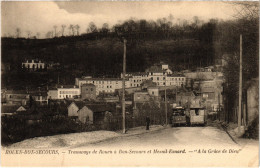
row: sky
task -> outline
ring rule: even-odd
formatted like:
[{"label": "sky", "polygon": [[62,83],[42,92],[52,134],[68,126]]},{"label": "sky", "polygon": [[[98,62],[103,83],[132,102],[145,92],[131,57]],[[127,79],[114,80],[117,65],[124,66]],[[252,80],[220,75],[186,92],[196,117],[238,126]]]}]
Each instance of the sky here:
[{"label": "sky", "polygon": [[235,11],[230,3],[217,1],[213,2],[188,2],[190,1],[183,2],[179,1],[171,2],[149,2],[145,1],[141,2],[124,2],[114,1],[108,2],[80,1],[74,2],[70,1],[60,2],[51,2],[53,1],[44,2],[40,1],[36,2],[31,2],[29,1],[25,2],[19,1],[21,2],[1,2],[2,17],[1,26],[1,32],[2,36],[15,35],[17,27],[21,29],[21,36],[27,36],[28,31],[32,32],[32,36],[39,32],[40,34],[40,38],[45,38],[47,32],[54,30],[54,25],[57,25],[57,32],[61,30],[61,25],[63,24],[67,25],[65,30],[65,34],[69,34],[69,30],[68,28],[70,24],[74,25],[78,24],[80,27],[80,33],[86,33],[86,30],[90,22],[94,22],[99,27],[101,27],[103,23],[108,23],[110,27],[119,22],[131,18],[153,20],[155,21],[159,18],[168,17],[171,13],[173,17],[173,22],[177,21],[177,19],[184,19],[191,21],[194,16],[197,16],[201,19],[206,21],[212,18],[216,18],[226,20],[234,18]]}]

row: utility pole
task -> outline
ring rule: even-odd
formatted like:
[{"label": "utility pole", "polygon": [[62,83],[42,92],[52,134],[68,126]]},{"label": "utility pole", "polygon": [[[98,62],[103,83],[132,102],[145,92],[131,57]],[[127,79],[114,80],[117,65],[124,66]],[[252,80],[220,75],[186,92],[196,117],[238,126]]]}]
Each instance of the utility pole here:
[{"label": "utility pole", "polygon": [[123,74],[122,89],[122,115],[123,119],[122,124],[123,133],[125,134],[126,133],[125,122],[125,81],[126,65],[126,44],[127,40],[123,38],[124,46],[123,62]]},{"label": "utility pole", "polygon": [[241,118],[242,102],[242,34],[240,34],[240,66],[239,81],[239,103],[238,118],[238,134],[242,133],[241,132]]},{"label": "utility pole", "polygon": [[[165,77],[165,114],[166,114],[166,117],[165,120],[167,121],[165,122],[166,126],[168,125],[168,117],[167,117],[167,96],[166,96],[166,77]],[[167,75],[166,75],[167,76]]]}]

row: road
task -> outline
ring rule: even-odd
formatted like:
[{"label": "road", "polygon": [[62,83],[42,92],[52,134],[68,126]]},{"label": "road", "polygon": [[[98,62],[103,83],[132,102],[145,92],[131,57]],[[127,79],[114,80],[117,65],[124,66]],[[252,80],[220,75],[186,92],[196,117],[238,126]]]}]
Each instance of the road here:
[{"label": "road", "polygon": [[215,127],[177,127],[171,128],[173,127],[167,127],[167,128],[155,131],[147,131],[146,133],[137,135],[132,135],[121,137],[114,138],[100,142],[89,144],[90,146],[94,147],[107,147],[105,146],[114,147],[118,147],[122,146],[127,148],[145,147],[168,147],[179,146],[177,147],[183,146],[187,147],[188,146],[199,146],[206,147],[204,146],[219,147],[237,147],[238,145],[232,141],[226,132]]},{"label": "road", "polygon": [[72,148],[71,150],[90,150],[96,150],[98,155],[99,160],[104,160],[99,162],[99,166],[104,166],[108,165],[119,166],[173,166],[177,167],[184,166],[188,167],[193,166],[199,167],[203,166],[218,167],[226,166],[230,167],[237,166],[258,166],[258,142],[250,143],[245,145],[237,144],[230,138],[226,132],[215,127],[175,127],[173,128],[169,127],[154,131],[146,131],[145,133],[134,135],[129,135],[112,138],[102,141]]}]

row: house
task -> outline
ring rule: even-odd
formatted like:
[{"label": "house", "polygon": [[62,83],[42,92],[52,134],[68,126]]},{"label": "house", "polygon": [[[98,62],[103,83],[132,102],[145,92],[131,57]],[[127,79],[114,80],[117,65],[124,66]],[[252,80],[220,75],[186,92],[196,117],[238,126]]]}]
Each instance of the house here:
[{"label": "house", "polygon": [[[122,79],[118,78],[86,78],[78,79],[77,77],[75,82],[76,84],[77,82],[80,89],[83,84],[92,84],[96,86],[96,95],[99,95],[101,93],[108,93],[112,94],[116,92],[114,91],[117,89],[121,89],[122,87]],[[130,87],[130,83],[129,80],[126,80],[125,83],[125,87],[128,88]]]},{"label": "house", "polygon": [[141,86],[141,84],[145,81],[149,79],[148,74],[149,73],[143,72],[133,72],[135,73],[131,73],[131,77],[130,75],[128,75],[129,77],[130,87],[137,87]]},{"label": "house", "polygon": [[30,97],[29,93],[26,92],[28,91],[20,90],[7,90],[5,94],[6,99],[6,103],[10,105],[27,105],[29,101]]},{"label": "house", "polygon": [[13,115],[25,112],[28,110],[23,106],[11,105],[3,105],[1,108],[1,115],[4,116]]},{"label": "house", "polygon": [[78,116],[79,107],[78,106],[75,102],[72,102],[68,107],[68,116],[71,117]]},{"label": "house", "polygon": [[93,115],[93,111],[86,106],[85,106],[79,110],[78,111],[78,117],[79,121],[80,121],[85,124],[93,124],[93,119],[94,121]]},{"label": "house", "polygon": [[27,111],[25,107],[21,106],[15,111],[18,112],[22,112]]},{"label": "house", "polygon": [[31,95],[33,99],[37,104],[44,105],[48,104],[48,96],[46,92],[37,91],[35,92],[30,92],[30,96]]},{"label": "house", "polygon": [[57,87],[57,93],[58,93],[57,95],[58,99],[72,99],[78,96],[80,96],[80,88],[78,86],[72,85],[61,85]]},{"label": "house", "polygon": [[79,121],[80,121],[85,124],[102,124],[102,123],[104,119],[105,112],[111,112],[116,111],[114,107],[108,104],[89,104],[82,102],[72,102],[68,107],[68,116],[71,117],[77,117]]},{"label": "house", "polygon": [[245,103],[247,104],[247,125],[251,125],[256,118],[258,122],[259,114],[259,78],[255,78],[253,79],[252,79],[246,83],[246,96],[247,98]]},{"label": "house", "polygon": [[184,75],[174,74],[170,74],[172,75],[167,75],[166,80],[166,86],[182,86],[186,85],[186,77]]},{"label": "house", "polygon": [[149,95],[153,97],[158,97],[159,95],[159,88],[157,87],[148,87],[147,90]]},{"label": "house", "polygon": [[139,92],[135,92],[133,98],[134,105],[134,109],[136,109],[136,105],[140,103],[142,103],[149,102],[151,97],[150,96],[148,92],[141,91]]},{"label": "house", "polygon": [[96,86],[93,84],[83,84],[81,87],[81,99],[91,99],[95,100],[96,98]]},{"label": "house", "polygon": [[47,99],[52,99],[53,100],[58,99],[58,90],[56,89],[50,89],[52,90],[48,90],[47,94],[47,96],[48,94]]},{"label": "house", "polygon": [[189,106],[187,105],[193,101],[191,100],[194,100],[196,96],[195,95],[192,91],[186,91],[188,92],[182,91],[184,92],[177,93],[176,98],[176,102],[178,106],[182,106],[184,107]]},{"label": "house", "polygon": [[24,62],[22,62],[22,68],[25,69],[31,70],[34,71],[42,69],[46,68],[45,67],[45,63],[40,60],[35,60],[31,59],[33,60],[27,60]]},{"label": "house", "polygon": [[222,82],[223,84],[223,79],[219,78],[214,78],[216,79],[212,80],[198,81],[194,82],[194,88],[197,88],[198,91],[196,92],[204,99],[205,99],[207,105],[206,107],[208,110],[215,111],[218,109],[219,109],[219,105],[222,106],[223,106],[223,99],[222,95],[223,89]]}]

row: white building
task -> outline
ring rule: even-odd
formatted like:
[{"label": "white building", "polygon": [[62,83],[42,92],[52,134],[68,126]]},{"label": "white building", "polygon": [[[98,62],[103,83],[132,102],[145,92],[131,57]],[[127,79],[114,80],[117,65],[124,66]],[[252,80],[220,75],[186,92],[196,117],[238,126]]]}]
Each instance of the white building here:
[{"label": "white building", "polygon": [[172,74],[174,75],[168,75],[166,78],[166,86],[182,86],[183,84],[183,87],[186,83],[186,77],[183,75],[176,75]]},{"label": "white building", "polygon": [[[135,73],[130,73],[126,74],[127,78],[128,78],[130,83],[130,87],[140,87],[143,82],[151,78],[148,77],[148,73],[144,72],[133,72]],[[121,76],[122,78],[122,75]]]},{"label": "white building", "polygon": [[62,85],[58,87],[57,90],[57,98],[60,99],[71,99],[76,97],[74,96],[80,96],[80,90],[78,86],[68,85]]},{"label": "white building", "polygon": [[46,68],[45,67],[45,63],[40,60],[25,60],[27,61],[22,63],[22,68],[33,70],[42,69]]},{"label": "white building", "polygon": [[[78,85],[80,89],[82,85],[87,83],[88,84],[94,84],[96,87],[96,95],[98,95],[103,92],[104,93],[114,93],[116,89],[121,89],[122,87],[122,79],[116,78],[87,78],[83,79],[77,79]],[[130,87],[130,83],[129,80],[126,80],[125,83],[125,87],[128,88]]]}]

